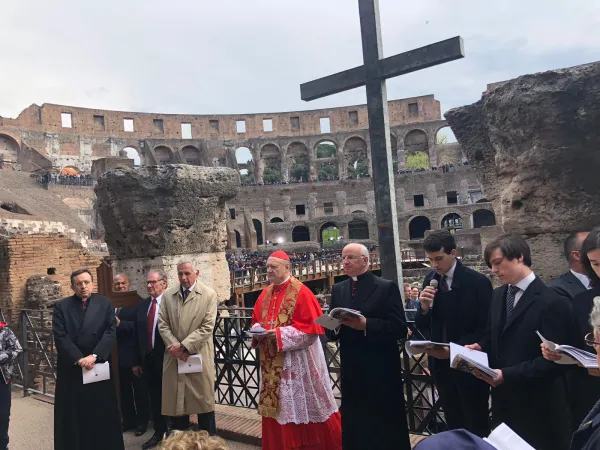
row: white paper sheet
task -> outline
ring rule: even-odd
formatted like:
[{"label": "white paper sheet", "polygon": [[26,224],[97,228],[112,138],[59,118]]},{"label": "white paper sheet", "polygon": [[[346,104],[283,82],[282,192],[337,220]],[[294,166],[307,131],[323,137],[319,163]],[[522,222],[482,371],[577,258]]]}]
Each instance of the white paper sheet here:
[{"label": "white paper sheet", "polygon": [[490,434],[488,438],[484,438],[484,440],[492,445],[498,450],[536,450],[504,423],[502,423]]},{"label": "white paper sheet", "polygon": [[405,348],[409,356],[413,356],[417,354],[421,354],[425,352],[425,350],[430,349],[436,347],[448,347],[450,344],[444,343],[433,342],[428,340],[410,340],[405,342]]},{"label": "white paper sheet", "polygon": [[83,384],[88,384],[102,381],[110,379],[110,371],[109,362],[95,364],[91,370],[87,370],[82,367],[82,372]]},{"label": "white paper sheet", "polygon": [[197,355],[192,355],[188,357],[187,361],[178,360],[178,374],[196,373],[203,372],[202,359],[200,354],[195,354]]}]

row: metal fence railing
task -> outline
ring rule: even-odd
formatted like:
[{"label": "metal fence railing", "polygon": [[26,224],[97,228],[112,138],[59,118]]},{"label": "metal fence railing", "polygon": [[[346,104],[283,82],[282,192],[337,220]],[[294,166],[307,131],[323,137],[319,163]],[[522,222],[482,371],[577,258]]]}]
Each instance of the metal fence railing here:
[{"label": "metal fence railing", "polygon": [[[215,391],[217,404],[248,408],[256,408],[258,404],[260,377],[260,367],[258,350],[250,347],[251,341],[246,332],[250,329],[252,309],[246,308],[229,308],[226,314],[219,314],[215,323],[214,338],[216,375]],[[24,395],[35,393],[53,397],[56,378],[56,353],[52,331],[52,310],[13,310],[5,309],[0,311],[0,318],[8,323],[23,347],[23,352],[19,357],[17,373],[12,381],[14,385],[23,388]],[[428,370],[426,355],[410,356],[404,351],[404,342],[399,342],[402,364],[402,373],[397,374],[404,382],[407,418],[410,432],[430,434],[447,428],[442,410],[438,401],[432,377]],[[333,392],[339,404],[342,400],[339,344],[321,340],[329,371]],[[419,337],[419,332],[409,323],[413,336]]]}]

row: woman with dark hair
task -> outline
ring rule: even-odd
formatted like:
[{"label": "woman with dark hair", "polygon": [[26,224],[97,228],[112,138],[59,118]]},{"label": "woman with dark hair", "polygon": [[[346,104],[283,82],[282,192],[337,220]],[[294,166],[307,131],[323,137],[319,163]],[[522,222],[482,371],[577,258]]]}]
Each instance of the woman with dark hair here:
[{"label": "woman with dark hair", "polygon": [[[575,320],[573,342],[579,348],[588,351],[592,350],[585,344],[585,336],[594,331],[590,321],[590,314],[594,306],[594,297],[600,296],[600,226],[593,228],[583,243],[581,249],[582,261],[586,274],[590,280],[590,289],[575,296],[572,302],[573,315]],[[571,420],[573,428],[577,429],[586,415],[600,398],[600,378],[596,378],[600,373],[592,373],[596,377],[590,377],[585,369],[575,366],[567,375]],[[542,343],[542,353],[546,359],[555,361],[559,359],[558,353],[549,351]]]}]

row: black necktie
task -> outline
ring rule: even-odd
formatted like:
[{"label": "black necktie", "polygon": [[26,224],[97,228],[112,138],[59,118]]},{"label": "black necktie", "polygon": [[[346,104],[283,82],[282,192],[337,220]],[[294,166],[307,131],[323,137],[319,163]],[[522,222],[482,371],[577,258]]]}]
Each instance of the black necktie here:
[{"label": "black necktie", "polygon": [[183,294],[183,300],[185,301],[187,298],[190,292],[188,289],[184,289]]},{"label": "black necktie", "polygon": [[520,290],[517,286],[511,285],[510,284],[507,291],[506,300],[506,320],[508,321],[509,318],[514,309],[514,305],[516,297],[516,293]]},{"label": "black necktie", "polygon": [[439,287],[439,292],[448,292],[448,286],[447,279],[447,275],[443,275],[441,278],[441,279]]}]

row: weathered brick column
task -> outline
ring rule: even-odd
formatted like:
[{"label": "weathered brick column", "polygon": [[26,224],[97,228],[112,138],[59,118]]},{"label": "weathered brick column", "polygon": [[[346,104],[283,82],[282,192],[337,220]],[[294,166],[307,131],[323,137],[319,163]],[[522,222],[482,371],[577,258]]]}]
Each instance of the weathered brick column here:
[{"label": "weathered brick column", "polygon": [[106,231],[105,237],[111,256],[116,260],[116,271],[128,274],[133,288],[145,294],[145,275],[151,269],[162,269],[167,273],[170,287],[177,283],[176,263],[182,259],[192,260],[200,271],[200,280],[214,289],[222,301],[230,297],[230,277],[225,255],[227,240],[227,213],[225,202],[235,197],[239,188],[239,175],[237,171],[227,168],[214,168],[185,165],[166,165],[119,170],[105,173],[98,181],[96,189],[97,207]]}]

